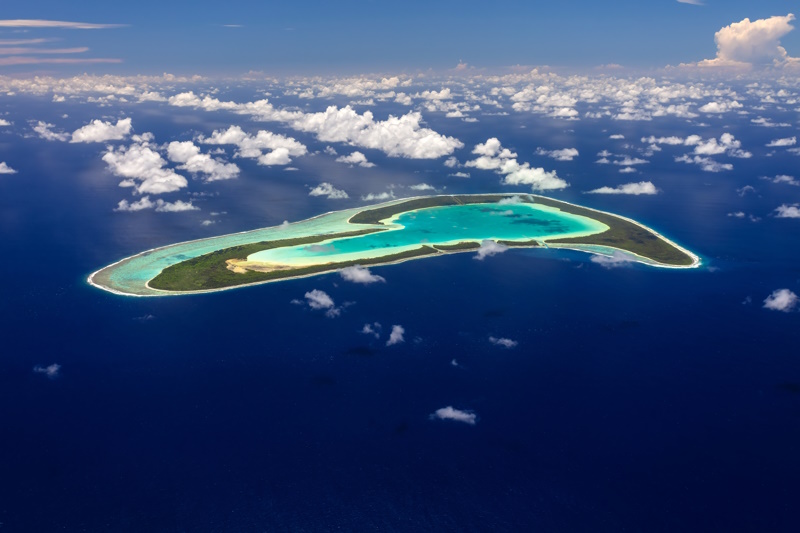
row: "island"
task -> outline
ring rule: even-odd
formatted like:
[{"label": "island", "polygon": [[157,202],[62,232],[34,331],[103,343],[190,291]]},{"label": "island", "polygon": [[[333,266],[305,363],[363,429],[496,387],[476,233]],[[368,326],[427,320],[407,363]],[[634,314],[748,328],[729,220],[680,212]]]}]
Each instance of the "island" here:
[{"label": "island", "polygon": [[135,296],[163,296],[202,293],[321,274],[356,265],[365,266],[384,265],[433,256],[478,250],[490,240],[507,247],[530,247],[572,249],[665,268],[694,268],[701,264],[698,256],[644,225],[625,217],[534,194],[506,194],[438,195],[394,200],[376,205],[332,212],[299,222],[161,247],[126,258],[92,273],[87,280],[91,285],[117,294]]}]

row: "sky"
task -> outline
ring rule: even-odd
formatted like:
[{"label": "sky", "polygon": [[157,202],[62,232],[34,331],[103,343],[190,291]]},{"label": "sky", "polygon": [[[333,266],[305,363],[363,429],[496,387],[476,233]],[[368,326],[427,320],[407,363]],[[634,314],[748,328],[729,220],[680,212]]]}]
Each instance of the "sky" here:
[{"label": "sky", "polygon": [[[709,0],[705,2],[666,0],[656,2],[572,0],[557,2],[504,1],[488,4],[484,2],[443,0],[396,3],[356,0],[333,2],[302,0],[291,2],[157,2],[150,0],[133,3],[90,1],[75,3],[42,0],[4,5],[2,17],[7,20],[28,19],[75,22],[121,26],[96,29],[25,27],[0,27],[0,38],[8,42],[43,38],[47,42],[4,45],[0,47],[56,49],[62,53],[38,55],[29,51],[13,56],[69,58],[69,64],[3,65],[0,55],[0,74],[42,71],[136,74],[156,74],[167,71],[179,74],[231,74],[260,69],[275,74],[320,74],[368,72],[444,70],[464,63],[480,68],[500,68],[515,65],[547,65],[564,68],[583,69],[612,64],[638,70],[658,69],[714,56],[714,33],[723,27],[748,17],[753,20],[788,14],[792,8],[786,1],[766,0],[762,2]],[[800,56],[800,38],[795,31],[782,38],[788,51]]]}]

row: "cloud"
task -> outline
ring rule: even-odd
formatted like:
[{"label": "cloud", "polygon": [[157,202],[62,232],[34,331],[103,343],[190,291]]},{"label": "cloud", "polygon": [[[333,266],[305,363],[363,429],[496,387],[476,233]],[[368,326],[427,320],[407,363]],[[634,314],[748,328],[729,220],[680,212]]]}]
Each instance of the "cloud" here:
[{"label": "cloud", "polygon": [[12,123],[7,120],[3,119],[0,118],[0,127],[6,126],[10,126]]},{"label": "cloud", "polygon": [[202,108],[208,111],[225,110],[252,116],[256,120],[281,122],[296,130],[314,134],[322,142],[338,142],[360,147],[380,150],[392,157],[403,157],[415,159],[433,159],[447,155],[464,146],[458,139],[441,135],[431,129],[421,127],[422,115],[418,112],[411,112],[399,117],[391,115],[385,121],[376,121],[370,110],[360,114],[349,106],[342,107],[330,106],[323,112],[310,113],[275,108],[267,99],[241,104],[226,102],[207,96],[201,98],[190,91],[169,98],[170,105]]},{"label": "cloud", "polygon": [[798,305],[798,297],[795,293],[788,289],[780,289],[775,291],[764,300],[763,307],[770,310],[786,312],[792,311]]},{"label": "cloud", "polygon": [[690,135],[684,138],[674,136],[657,138],[653,136],[641,138],[643,143],[648,143],[654,146],[660,145],[689,146],[694,147],[692,154],[687,154],[675,158],[675,161],[699,165],[703,171],[716,172],[733,169],[733,165],[729,163],[720,163],[708,157],[714,155],[724,155],[737,158],[751,158],[753,154],[740,148],[742,143],[729,133],[723,133],[718,140],[714,138],[705,139],[698,135]]},{"label": "cloud", "polygon": [[339,274],[344,280],[361,284],[370,284],[378,282],[385,282],[386,280],[381,276],[372,274],[368,268],[357,265],[353,265],[339,270]]},{"label": "cloud", "polygon": [[519,195],[514,195],[510,197],[503,198],[497,202],[500,205],[510,205],[523,203],[525,200]]},{"label": "cloud", "polygon": [[518,344],[518,342],[507,338],[499,338],[492,336],[489,337],[489,342],[497,346],[500,346],[509,349],[516,347]]},{"label": "cloud", "polygon": [[390,334],[389,338],[386,343],[386,346],[390,346],[405,342],[404,336],[405,330],[402,325],[393,325]]},{"label": "cloud", "polygon": [[134,212],[153,208],[155,204],[150,200],[149,196],[144,196],[139,200],[134,202],[130,202],[124,199],[119,202],[117,208],[113,209],[116,211],[127,212]]},{"label": "cloud", "polygon": [[375,193],[369,193],[366,195],[362,195],[361,199],[365,201],[374,201],[379,200],[377,201],[387,200],[395,198],[394,192],[390,191],[389,192]]},{"label": "cloud", "polygon": [[17,171],[9,166],[6,162],[0,162],[0,174],[13,174],[17,173]]},{"label": "cloud", "polygon": [[361,330],[361,333],[374,336],[377,339],[379,339],[382,328],[381,324],[377,322],[372,323],[374,324],[368,324],[370,323],[365,324]]},{"label": "cloud", "polygon": [[724,113],[729,112],[735,109],[740,109],[744,106],[737,101],[732,101],[728,102],[724,101],[720,102],[714,101],[706,104],[700,107],[699,111],[710,114],[720,114]]},{"label": "cloud", "polygon": [[677,0],[678,3],[688,4],[692,5],[696,5],[700,6],[705,5],[699,0]]},{"label": "cloud", "polygon": [[535,151],[536,155],[547,156],[559,161],[571,161],[579,155],[578,149],[573,148],[569,148],[554,150],[546,150],[540,147]]},{"label": "cloud", "polygon": [[178,212],[200,210],[190,202],[178,200],[174,202],[166,202],[162,199],[158,199],[153,203],[148,196],[144,196],[136,202],[129,202],[126,200],[121,200],[115,210],[123,212],[134,212],[154,208],[158,212]]},{"label": "cloud", "polygon": [[693,65],[701,67],[726,67],[747,68],[755,66],[781,66],[798,62],[796,58],[789,57],[786,50],[781,46],[780,39],[794,29],[790,22],[796,18],[791,13],[785,16],[774,16],[769,18],[752,21],[748,18],[724,27],[715,33],[715,41],[717,45],[717,53],[715,59],[707,59]]},{"label": "cloud", "polygon": [[325,291],[321,291],[315,288],[314,290],[308,291],[305,295],[308,305],[312,309],[329,309],[334,306],[333,299]]},{"label": "cloud", "polygon": [[235,145],[238,149],[234,157],[239,157],[257,159],[258,164],[266,166],[279,165],[287,165],[292,162],[291,158],[306,155],[307,147],[293,138],[263,130],[259,130],[256,135],[251,135],[243,131],[240,126],[234,125],[225,130],[215,130],[210,137],[200,137],[199,142],[204,144],[221,145]]},{"label": "cloud", "polygon": [[462,172],[457,172],[453,173],[447,175],[453,177],[466,178],[470,178],[470,173]]},{"label": "cloud", "polygon": [[176,191],[189,185],[186,178],[165,167],[167,163],[155,149],[155,145],[151,144],[152,134],[144,134],[140,136],[134,136],[134,143],[129,146],[115,147],[109,146],[102,159],[113,174],[125,178],[119,185],[126,187],[133,187],[136,192],[142,194],[161,194]]},{"label": "cloud", "polygon": [[547,172],[542,168],[531,168],[528,162],[521,164],[516,161],[517,154],[503,147],[497,138],[490,138],[485,143],[477,144],[471,153],[478,155],[476,159],[466,162],[464,166],[487,170],[492,170],[499,174],[504,176],[502,183],[509,185],[530,185],[533,190],[543,190],[562,189],[568,186],[567,182],[558,177],[555,171]]},{"label": "cloud", "polygon": [[46,48],[24,47],[0,47],[0,55],[15,55],[38,54],[74,54],[87,52],[90,48],[86,47],[60,48]]},{"label": "cloud", "polygon": [[357,165],[366,168],[370,168],[375,166],[375,164],[368,161],[365,155],[359,151],[355,151],[349,155],[345,156],[341,156],[336,159],[336,162],[344,163],[353,165]]},{"label": "cloud", "polygon": [[214,181],[231,179],[238,176],[240,169],[235,163],[226,163],[218,159],[214,159],[210,155],[200,153],[200,148],[195,145],[192,141],[186,141],[182,142],[174,141],[167,146],[167,154],[170,161],[182,163],[178,168],[189,171],[194,174],[200,173],[205,175],[205,181],[209,182]]},{"label": "cloud", "polygon": [[421,184],[417,184],[411,185],[410,184],[409,189],[417,191],[434,190],[436,189],[432,186],[426,183],[419,183]]},{"label": "cloud", "polygon": [[614,268],[628,265],[635,260],[633,257],[620,251],[615,250],[610,256],[604,255],[592,254],[591,261],[600,265],[606,268]]},{"label": "cloud", "polygon": [[91,64],[114,63],[121,63],[122,59],[108,58],[48,58],[25,56],[13,56],[9,57],[0,57],[0,66],[7,66],[31,64]]},{"label": "cloud", "polygon": [[178,200],[174,202],[166,202],[159,198],[156,202],[156,212],[178,212],[199,210],[199,208],[191,203],[191,201],[187,202],[182,201]]},{"label": "cloud", "polygon": [[627,183],[613,188],[606,186],[596,189],[587,192],[590,194],[616,194],[639,195],[653,195],[658,193],[658,189],[650,181],[643,181],[636,183]]},{"label": "cloud", "polygon": [[416,98],[421,98],[427,100],[447,100],[452,99],[452,96],[450,88],[444,88],[438,92],[436,91],[426,90],[421,93],[418,93],[413,96]]},{"label": "cloud", "polygon": [[685,156],[676,157],[674,161],[678,162],[691,163],[699,165],[703,171],[710,172],[715,172],[728,171],[733,169],[733,165],[729,163],[720,163],[710,158],[706,157],[696,156],[692,157],[688,155],[683,155]]},{"label": "cloud", "polygon": [[778,218],[800,218],[800,204],[794,204],[792,205],[784,204],[775,209],[775,216]]},{"label": "cloud", "polygon": [[477,415],[471,411],[468,411],[456,409],[451,406],[448,406],[443,408],[437,409],[434,413],[430,415],[430,419],[449,420],[465,423],[474,426],[477,421]]},{"label": "cloud", "polygon": [[798,180],[792,176],[786,175],[778,175],[773,178],[762,176],[761,179],[774,183],[779,184],[786,184],[794,186],[800,186],[800,180]]},{"label": "cloud", "polygon": [[336,189],[331,183],[324,182],[313,188],[309,193],[309,196],[325,196],[329,199],[345,199],[350,197],[344,190]]},{"label": "cloud", "polygon": [[65,141],[69,139],[69,135],[63,132],[52,132],[50,128],[56,127],[54,125],[39,120],[33,128],[33,131],[41,138],[50,141]]},{"label": "cloud", "polygon": [[29,28],[55,28],[78,29],[102,29],[117,28],[127,26],[124,24],[104,24],[77,22],[61,21],[34,19],[12,19],[7,20],[0,20],[0,27]]},{"label": "cloud", "polygon": [[632,158],[628,156],[622,157],[624,158],[613,161],[613,164],[628,167],[638,165],[647,164],[650,162],[644,159],[638,158]]},{"label": "cloud", "polygon": [[775,139],[765,145],[768,147],[783,147],[794,146],[797,142],[796,136],[791,136],[793,137]]},{"label": "cloud", "polygon": [[341,308],[336,307],[332,298],[326,293],[320,290],[315,289],[305,293],[306,300],[310,308],[314,310],[324,310],[326,311],[325,315],[330,318],[338,317],[341,313]]},{"label": "cloud", "polygon": [[47,366],[36,365],[33,369],[33,373],[43,374],[52,379],[58,377],[61,367],[61,365],[55,363]]},{"label": "cloud", "polygon": [[624,135],[620,134],[613,134],[609,136],[609,139],[620,140],[624,139],[625,137]]},{"label": "cloud", "polygon": [[509,247],[492,240],[486,239],[481,242],[474,259],[478,260],[482,260],[488,257],[507,251]]},{"label": "cloud", "polygon": [[736,191],[739,196],[742,197],[749,193],[756,193],[756,189],[752,186],[750,185],[746,185],[742,187],[737,189]]},{"label": "cloud", "polygon": [[99,120],[94,120],[89,124],[80,128],[72,133],[71,143],[79,143],[104,142],[114,140],[122,140],[130,134],[132,126],[131,118],[119,119],[116,124]]}]

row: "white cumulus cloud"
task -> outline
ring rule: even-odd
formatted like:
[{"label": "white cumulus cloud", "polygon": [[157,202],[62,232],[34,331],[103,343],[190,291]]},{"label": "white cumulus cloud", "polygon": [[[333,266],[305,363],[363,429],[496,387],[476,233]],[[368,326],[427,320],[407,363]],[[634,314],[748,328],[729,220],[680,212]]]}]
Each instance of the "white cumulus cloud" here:
[{"label": "white cumulus cloud", "polygon": [[246,158],[256,159],[260,165],[268,166],[277,165],[287,165],[292,162],[292,157],[304,156],[307,152],[307,147],[293,138],[260,129],[254,136],[243,131],[241,127],[234,125],[225,130],[215,130],[210,137],[201,137],[198,141],[204,144],[221,145],[234,145],[238,148],[234,156]]},{"label": "white cumulus cloud", "polygon": [[579,155],[579,151],[574,148],[569,148],[553,150],[546,150],[540,147],[535,151],[536,155],[540,155],[550,157],[556,160],[561,161],[571,161]]},{"label": "white cumulus cloud", "polygon": [[133,187],[137,193],[146,194],[162,194],[176,191],[188,185],[186,178],[165,167],[167,163],[156,150],[155,146],[151,142],[152,134],[145,134],[141,136],[134,136],[135,142],[129,146],[116,147],[109,147],[102,158],[108,168],[114,175],[126,178],[120,185],[126,187]]},{"label": "white cumulus cloud", "polygon": [[58,377],[61,367],[62,366],[54,362],[53,364],[47,366],[37,365],[33,368],[33,373],[43,374],[51,379]]},{"label": "white cumulus cloud", "polygon": [[451,406],[448,406],[443,408],[437,409],[434,413],[430,415],[430,419],[449,420],[465,423],[474,426],[477,421],[477,415],[471,411],[457,409]]},{"label": "white cumulus cloud", "polygon": [[144,196],[137,201],[131,203],[127,200],[121,200],[114,211],[133,212],[154,208],[158,212],[178,212],[199,210],[199,207],[193,205],[191,201],[187,202],[179,200],[172,202],[167,202],[159,198],[155,202],[151,201],[149,196]]},{"label": "white cumulus cloud", "polygon": [[486,142],[476,145],[472,153],[478,156],[476,159],[466,162],[464,166],[487,170],[492,170],[504,177],[502,183],[509,185],[530,185],[533,190],[543,190],[562,189],[568,186],[567,182],[557,176],[556,171],[548,172],[541,168],[531,168],[528,162],[520,164],[517,160],[517,154],[503,147],[497,138],[490,138]]},{"label": "white cumulus cloud", "polygon": [[783,204],[775,209],[775,216],[778,218],[800,218],[800,204],[795,204],[791,205]]},{"label": "white cumulus cloud", "polygon": [[518,342],[510,339],[502,337],[498,338],[499,337],[489,336],[489,342],[497,346],[500,346],[509,349],[516,347],[518,344]]},{"label": "white cumulus cloud", "polygon": [[228,110],[239,114],[250,115],[256,120],[281,122],[298,131],[312,133],[322,142],[337,142],[365,148],[380,150],[392,157],[403,157],[417,159],[433,159],[452,154],[454,150],[464,146],[458,139],[442,135],[430,129],[421,126],[422,116],[420,112],[411,112],[398,117],[391,115],[384,121],[376,121],[370,110],[360,114],[349,106],[342,107],[330,106],[324,111],[313,113],[276,109],[267,99],[241,104],[233,102],[224,102],[210,96],[200,97],[191,92],[185,92],[169,98],[170,105],[195,107],[209,111]]},{"label": "white cumulus cloud", "polygon": [[167,148],[167,155],[171,162],[183,163],[177,168],[189,171],[194,174],[205,174],[205,181],[214,181],[231,179],[236,177],[239,173],[239,168],[236,164],[230,163],[226,163],[218,159],[213,158],[208,154],[204,154],[200,152],[200,148],[191,141],[172,141]]},{"label": "white cumulus cloud", "polygon": [[325,196],[329,199],[345,199],[350,197],[344,190],[337,189],[331,184],[327,182],[323,182],[315,187],[309,192],[309,196]]},{"label": "white cumulus cloud", "polygon": [[789,312],[793,310],[798,305],[798,297],[795,293],[788,289],[780,289],[775,291],[764,300],[763,307],[770,310]]},{"label": "white cumulus cloud", "polygon": [[591,261],[600,265],[606,268],[615,268],[629,265],[630,263],[634,261],[633,257],[620,251],[615,250],[611,256],[595,254],[591,256]]},{"label": "white cumulus cloud", "polygon": [[368,268],[358,265],[354,265],[339,270],[339,274],[344,280],[361,284],[370,284],[378,282],[385,282],[386,280],[381,276],[373,274],[371,272]]},{"label": "white cumulus cloud", "polygon": [[80,143],[103,142],[114,140],[121,140],[125,138],[130,134],[132,127],[132,122],[131,118],[119,119],[115,124],[97,119],[73,132],[70,142],[75,143]]},{"label": "white cumulus cloud", "polygon": [[695,65],[701,67],[728,67],[779,66],[797,62],[796,58],[789,57],[788,53],[780,43],[780,39],[794,29],[790,23],[796,18],[791,13],[785,16],[776,16],[752,21],[748,18],[721,28],[715,35],[715,41],[717,45],[717,53],[715,58],[701,61]]},{"label": "white cumulus cloud", "polygon": [[604,186],[587,192],[590,194],[615,194],[638,195],[653,195],[658,193],[658,190],[652,182],[646,181],[635,183],[629,183],[613,187]]},{"label": "white cumulus cloud", "polygon": [[0,162],[0,174],[12,174],[17,173],[17,171],[9,166],[6,162]]},{"label": "white cumulus cloud", "polygon": [[482,260],[488,257],[507,251],[509,247],[492,240],[486,239],[481,242],[474,259]]},{"label": "white cumulus cloud", "polygon": [[403,326],[399,325],[393,325],[390,334],[389,338],[386,343],[386,346],[390,346],[398,344],[404,342],[404,338],[405,330]]},{"label": "white cumulus cloud", "polygon": [[783,147],[794,146],[797,142],[796,136],[791,136],[793,137],[775,139],[765,145],[768,147]]},{"label": "white cumulus cloud", "polygon": [[370,168],[375,166],[375,164],[368,161],[366,157],[361,151],[355,151],[349,155],[345,156],[341,156],[336,159],[336,162],[344,163],[352,165],[357,165],[366,168]]},{"label": "white cumulus cloud", "polygon": [[39,120],[34,127],[33,125],[33,131],[41,138],[50,141],[65,141],[69,139],[69,134],[62,132],[58,132],[50,130],[56,126]]}]

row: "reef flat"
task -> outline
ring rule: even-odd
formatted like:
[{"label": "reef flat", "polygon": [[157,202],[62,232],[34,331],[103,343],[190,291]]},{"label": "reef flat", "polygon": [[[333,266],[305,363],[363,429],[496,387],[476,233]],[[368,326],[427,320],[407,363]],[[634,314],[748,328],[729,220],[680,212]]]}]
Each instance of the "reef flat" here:
[{"label": "reef flat", "polygon": [[488,240],[510,247],[568,248],[603,255],[624,254],[627,259],[658,267],[687,268],[698,266],[700,261],[697,256],[647,227],[631,219],[537,195],[482,194],[478,195],[440,195],[397,200],[377,205],[334,212],[291,224],[172,245],[143,252],[99,270],[88,277],[91,285],[120,294],[140,296],[162,296],[206,292],[325,273],[356,265],[383,265],[442,254],[475,251]]}]

